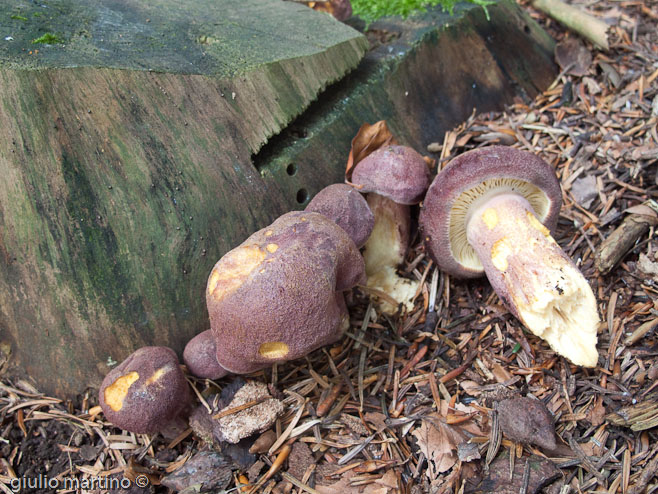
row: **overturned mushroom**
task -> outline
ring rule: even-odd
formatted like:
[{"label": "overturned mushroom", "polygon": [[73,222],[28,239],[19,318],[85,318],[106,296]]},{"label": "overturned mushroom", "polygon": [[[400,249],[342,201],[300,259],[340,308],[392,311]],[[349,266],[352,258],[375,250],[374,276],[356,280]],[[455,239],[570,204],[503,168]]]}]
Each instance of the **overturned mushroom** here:
[{"label": "overturned mushroom", "polygon": [[211,272],[207,285],[206,296],[211,325],[217,349],[217,360],[222,367],[232,373],[248,373],[268,366],[275,362],[296,359],[319,347],[336,341],[348,327],[349,320],[342,291],[365,281],[363,260],[356,246],[344,230],[323,215],[313,212],[291,212],[282,216],[268,227],[257,232],[219,260]]},{"label": "overturned mushroom", "polygon": [[497,294],[512,313],[533,333],[547,341],[554,350],[578,365],[594,367],[598,359],[596,345],[599,320],[595,298],[589,285],[578,269],[552,238],[550,231],[555,228],[561,204],[561,193],[559,183],[551,167],[538,157],[530,153],[502,146],[492,146],[467,152],[452,160],[436,178],[428,190],[420,216],[420,224],[429,252],[441,269],[458,277],[476,277],[485,273]]},{"label": "overturned mushroom", "polygon": [[200,333],[189,341],[184,350],[183,355],[183,359],[189,371],[194,375],[201,378],[214,379],[220,379],[229,373],[218,363],[216,355],[216,346],[215,339],[211,330],[207,330]]},{"label": "overturned mushroom", "polygon": [[[396,269],[403,261],[409,244],[411,226],[410,205],[419,203],[430,182],[429,168],[421,155],[409,147],[394,145],[388,145],[377,150],[358,162],[352,173],[351,183],[362,192],[367,194],[367,202],[375,217],[375,225],[365,247],[364,256],[369,287],[383,291],[408,310],[413,308],[413,300],[418,288],[418,282],[397,276]],[[380,305],[383,312],[392,313],[398,308],[385,301],[381,301]]]},{"label": "overturned mushroom", "polygon": [[374,225],[374,216],[363,196],[352,187],[346,184],[332,184],[319,191],[304,210],[322,214],[335,222],[346,231],[358,248],[363,247],[370,235]]},{"label": "overturned mushroom", "polygon": [[116,426],[131,432],[149,434],[183,426],[183,420],[179,416],[190,402],[190,396],[187,383],[179,365],[179,361],[174,351],[166,347],[143,347],[134,352],[107,374],[102,383],[99,393],[100,404],[106,418]]}]

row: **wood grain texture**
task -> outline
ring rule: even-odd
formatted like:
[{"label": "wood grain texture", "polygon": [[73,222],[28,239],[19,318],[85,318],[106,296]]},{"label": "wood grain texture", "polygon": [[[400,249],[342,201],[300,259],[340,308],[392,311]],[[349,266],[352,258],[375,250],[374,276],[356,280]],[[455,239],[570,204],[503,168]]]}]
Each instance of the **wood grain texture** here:
[{"label": "wood grain texture", "polygon": [[351,140],[364,122],[373,123],[384,118],[401,142],[423,152],[430,143],[443,141],[444,133],[469,117],[473,111],[482,112],[503,109],[505,105],[531,98],[549,86],[559,71],[553,60],[554,41],[513,1],[503,0],[488,8],[489,20],[481,7],[461,3],[452,17],[435,8],[422,17],[412,17],[407,20],[389,19],[376,22],[372,27],[393,36],[393,41],[368,53],[359,66],[279,136],[269,142],[257,157],[256,163],[269,186],[277,188],[290,209],[298,207],[297,192],[304,187],[310,199],[321,189],[314,186],[324,176],[328,182],[342,182]]},{"label": "wood grain texture", "polygon": [[[251,163],[249,157],[307,107],[323,88],[355,67],[368,45],[362,36],[327,16],[290,2],[251,0],[243,2],[146,2],[109,1],[98,7],[72,1],[48,2],[43,15],[36,16],[37,3],[3,5],[4,10],[29,20],[11,20],[28,26],[0,49],[0,230],[0,340],[10,340],[20,366],[47,392],[67,396],[98,384],[111,365],[142,345],[167,345],[181,352],[186,341],[207,328],[204,292],[207,277],[217,258],[288,209]],[[29,42],[42,31],[60,33],[67,43],[44,46]],[[70,34],[76,22],[83,22],[84,34]],[[45,23],[41,31],[31,26],[38,21]],[[159,37],[168,28],[173,37]]]}]

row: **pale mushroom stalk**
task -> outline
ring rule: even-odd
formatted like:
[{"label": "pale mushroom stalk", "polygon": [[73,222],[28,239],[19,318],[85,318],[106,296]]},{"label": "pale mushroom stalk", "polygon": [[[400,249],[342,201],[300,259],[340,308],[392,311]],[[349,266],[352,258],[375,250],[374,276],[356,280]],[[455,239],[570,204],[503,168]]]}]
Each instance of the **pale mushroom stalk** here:
[{"label": "pale mushroom stalk", "polygon": [[498,193],[481,201],[472,210],[466,226],[467,238],[482,263],[487,277],[497,293],[516,317],[533,333],[547,341],[554,350],[576,364],[591,367],[596,365],[598,357],[596,349],[597,329],[599,323],[596,300],[588,283],[581,273],[552,237],[549,231],[537,218],[529,202],[517,193]]},{"label": "pale mushroom stalk", "polygon": [[[383,292],[410,311],[413,309],[413,299],[418,289],[419,281],[403,278],[397,274],[397,267],[403,263],[409,240],[410,206],[397,203],[381,195],[370,192],[367,197],[368,204],[375,217],[374,227],[366,244],[363,254],[367,279],[367,286]],[[381,311],[392,315],[398,308],[383,299],[380,303]]]},{"label": "pale mushroom stalk", "polygon": [[[375,223],[371,234],[365,246],[364,257],[368,279],[367,285],[388,295],[379,299],[379,307],[384,313],[392,314],[401,306],[408,311],[413,310],[413,299],[418,290],[419,282],[400,277],[397,273],[397,268],[403,262],[409,245],[411,221],[410,206],[420,202],[429,184],[430,178],[429,168],[421,155],[407,146],[390,145],[378,149],[357,163],[352,173],[351,182],[361,192],[367,194],[367,202],[374,216]],[[392,304],[388,300],[394,300],[396,304]]]}]

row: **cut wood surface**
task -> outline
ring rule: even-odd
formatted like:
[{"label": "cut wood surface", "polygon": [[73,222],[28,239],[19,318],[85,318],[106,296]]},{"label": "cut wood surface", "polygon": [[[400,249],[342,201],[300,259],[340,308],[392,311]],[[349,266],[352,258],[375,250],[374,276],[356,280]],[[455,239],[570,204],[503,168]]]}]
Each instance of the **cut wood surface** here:
[{"label": "cut wood surface", "polygon": [[72,394],[99,383],[104,372],[142,345],[168,345],[179,351],[192,336],[207,328],[204,292],[208,272],[223,253],[288,209],[275,190],[271,190],[250,162],[250,156],[301,112],[328,85],[355,67],[368,45],[360,33],[300,4],[270,0],[174,2],[65,2],[2,2],[2,35],[12,38],[0,44],[0,315],[0,340],[9,340],[21,367],[47,391],[57,394]]},{"label": "cut wood surface", "polygon": [[[452,17],[436,8],[421,17],[412,17],[405,21],[391,17],[372,24],[371,29],[394,40],[369,52],[358,68],[333,87],[331,92],[316,103],[280,135],[271,140],[257,156],[256,163],[265,179],[273,181],[292,208],[296,190],[305,187],[311,197],[321,189],[315,187],[323,179],[341,183],[343,179],[350,142],[364,122],[372,123],[384,119],[401,142],[423,152],[436,138],[468,118],[472,113],[503,109],[505,105],[531,98],[546,89],[558,74],[553,59],[554,41],[514,1],[504,0],[488,8],[488,17],[480,6],[460,3]],[[329,167],[318,166],[324,163],[333,163]]]}]

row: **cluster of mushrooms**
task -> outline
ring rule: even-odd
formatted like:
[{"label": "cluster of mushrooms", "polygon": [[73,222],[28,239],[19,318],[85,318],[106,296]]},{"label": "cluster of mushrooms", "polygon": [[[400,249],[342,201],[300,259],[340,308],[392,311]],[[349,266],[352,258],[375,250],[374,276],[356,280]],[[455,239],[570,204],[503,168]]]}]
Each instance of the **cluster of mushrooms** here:
[{"label": "cluster of mushrooms", "polygon": [[[422,202],[418,224],[427,252],[441,270],[459,279],[486,275],[503,304],[533,333],[574,364],[594,368],[599,357],[596,348],[599,321],[596,300],[587,281],[551,235],[557,223],[562,197],[559,183],[551,166],[531,153],[503,146],[492,146],[469,151],[452,160],[432,181],[428,163],[412,148],[387,144],[355,163],[349,183],[331,185],[317,194],[304,211],[288,212],[223,256],[212,269],[207,284],[206,297],[211,329],[199,334],[187,344],[182,357],[189,371],[200,378],[218,379],[230,373],[247,374],[282,361],[297,359],[322,346],[337,341],[350,325],[344,293],[358,285],[367,285],[369,293],[377,294],[380,310],[387,313],[411,309],[419,291],[419,282],[399,276],[396,270],[405,257],[410,239],[412,205]],[[168,427],[184,414],[191,398],[175,352],[165,347],[147,347],[136,351],[107,375],[100,390],[100,402],[107,419],[123,429],[140,433],[153,433]]]}]

